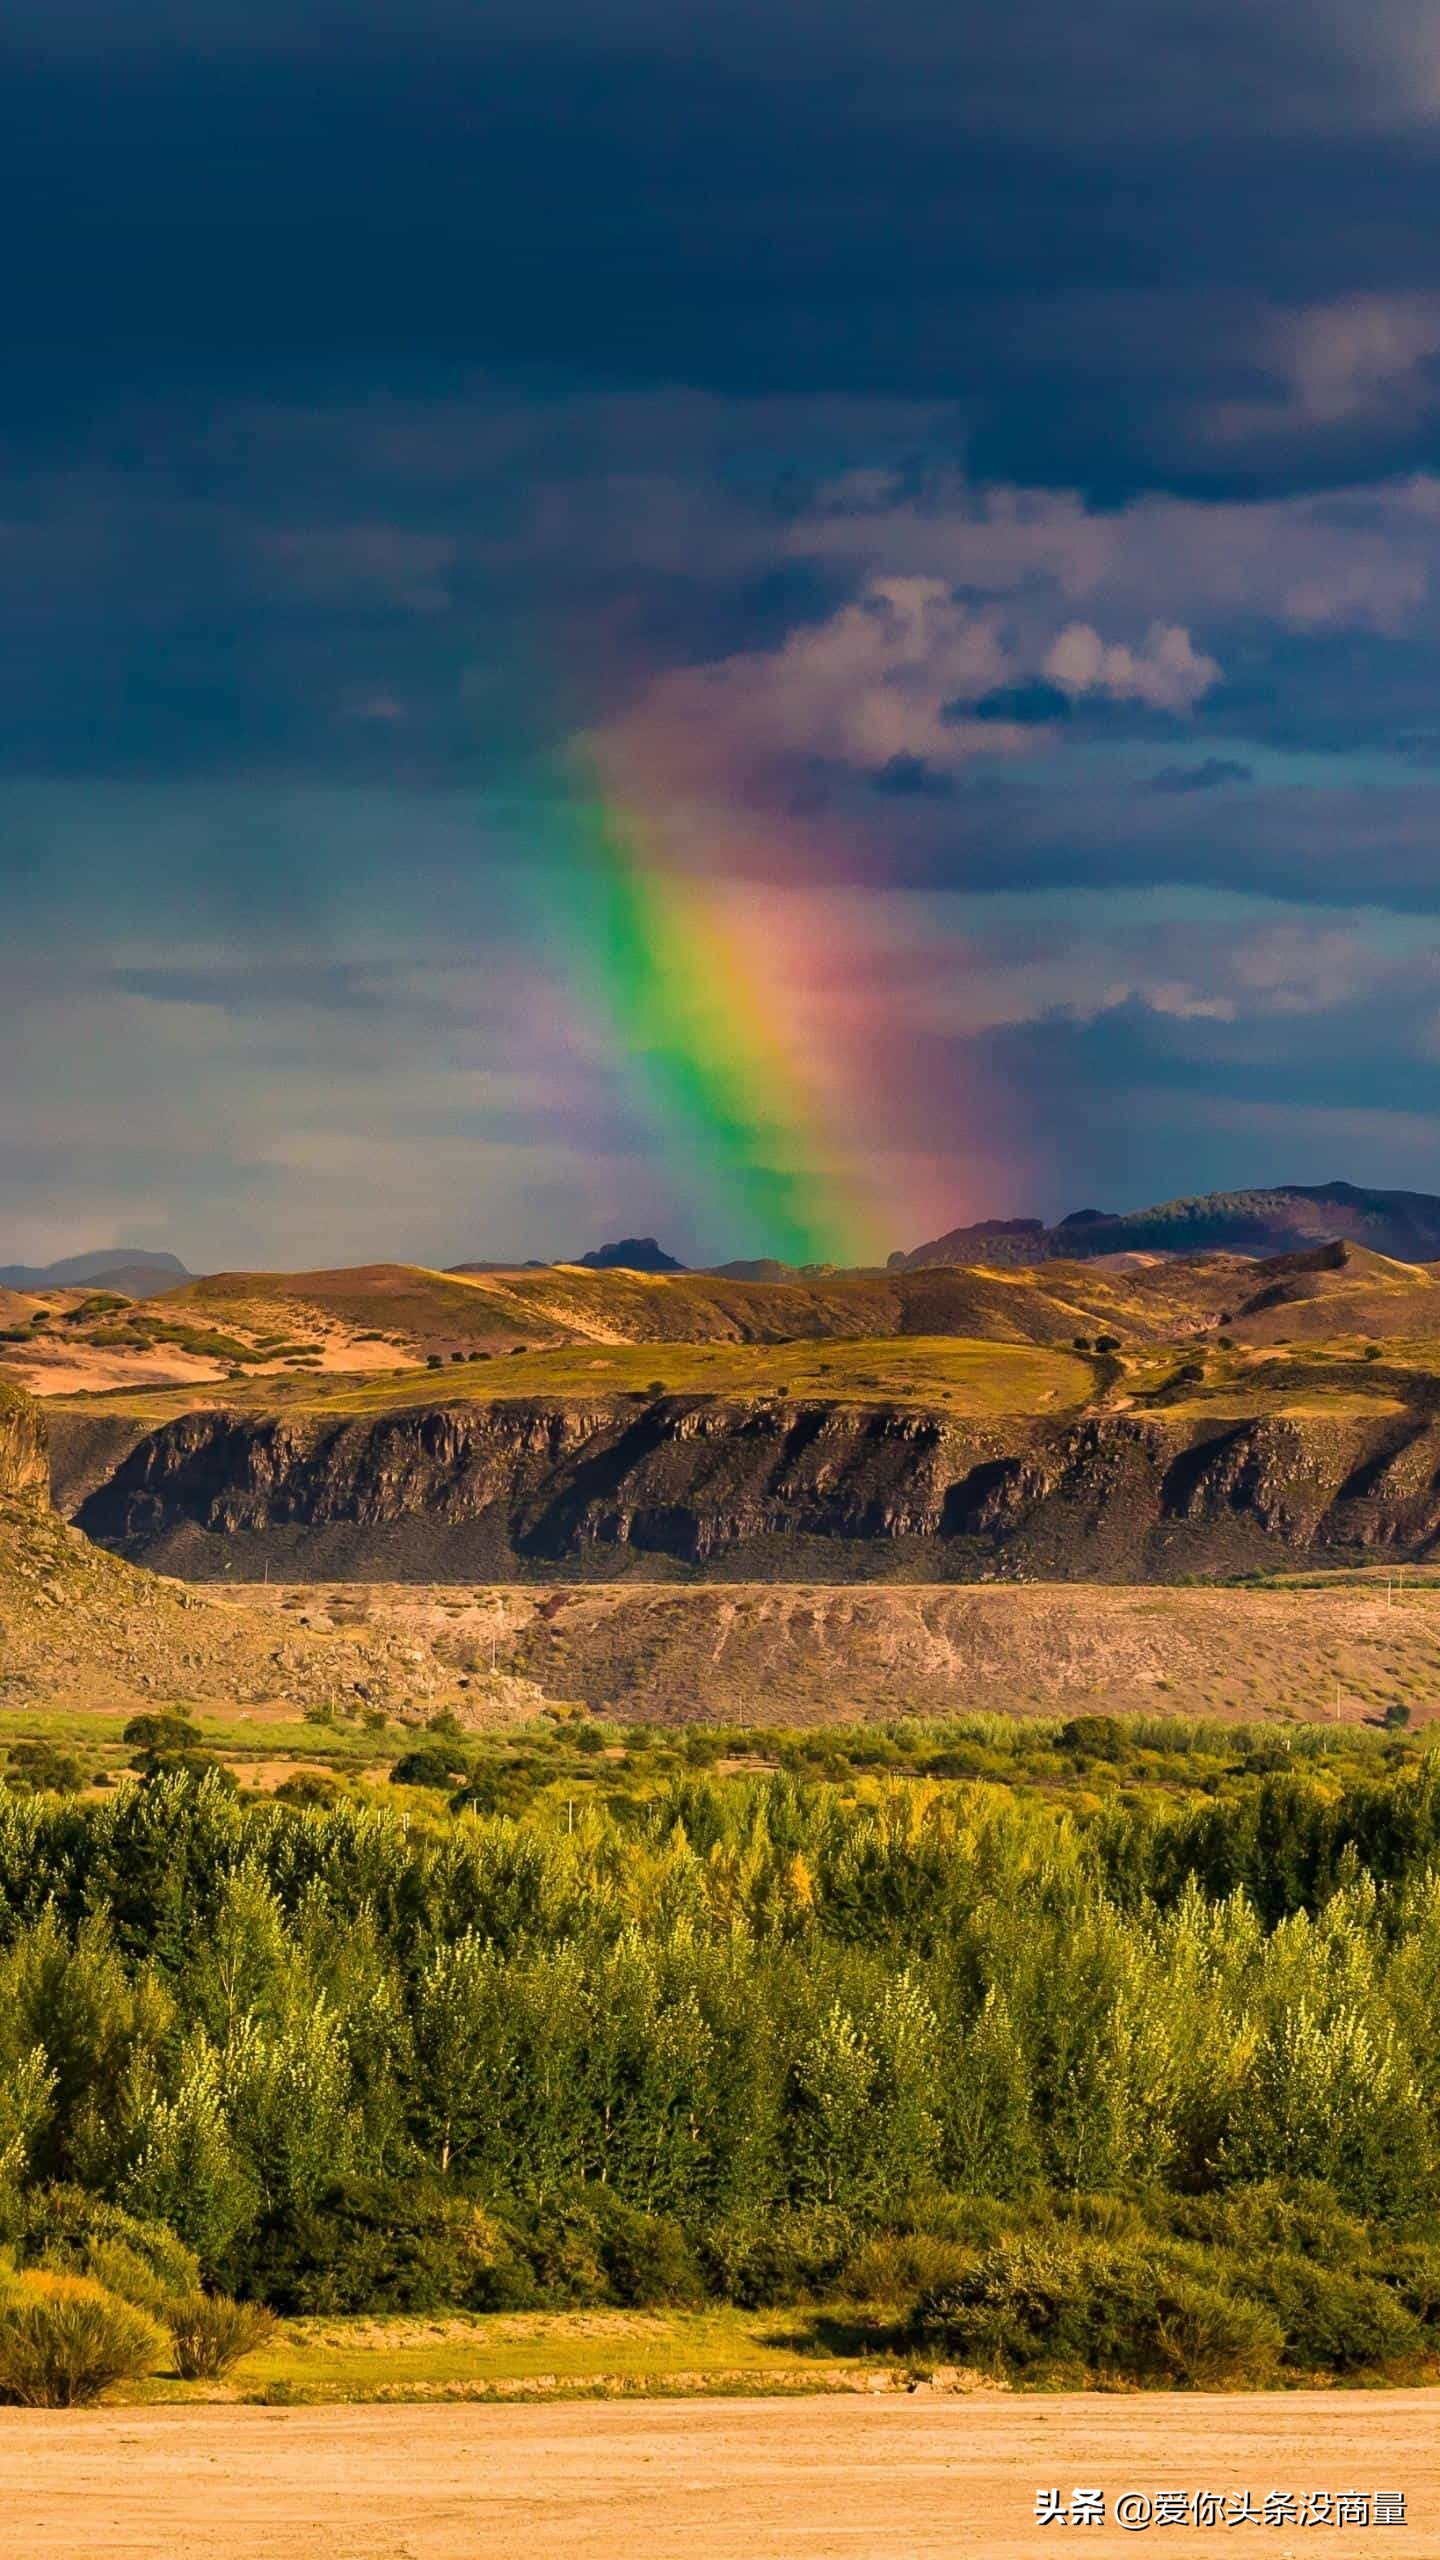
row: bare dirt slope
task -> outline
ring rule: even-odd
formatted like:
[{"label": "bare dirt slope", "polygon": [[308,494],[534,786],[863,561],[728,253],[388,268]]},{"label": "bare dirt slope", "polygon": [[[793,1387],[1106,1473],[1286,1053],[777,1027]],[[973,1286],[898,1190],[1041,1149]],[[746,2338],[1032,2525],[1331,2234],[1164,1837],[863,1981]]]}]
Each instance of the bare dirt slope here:
[{"label": "bare dirt slope", "polygon": [[356,1638],[424,1655],[437,1681],[457,1670],[469,1676],[459,1707],[465,1722],[484,1722],[492,1665],[551,1700],[580,1703],[621,1722],[833,1723],[914,1714],[1135,1712],[1251,1719],[1280,1707],[1308,1717],[1356,1722],[1403,1703],[1418,1725],[1440,1710],[1440,1579],[1405,1577],[1264,1590],[1123,1588],[1118,1586],[563,1585],[558,1587],[360,1584],[208,1588],[249,1625],[345,1624]]},{"label": "bare dirt slope", "polygon": [[98,1548],[40,1504],[0,1499],[0,1704],[133,1712],[160,1706],[227,1706],[282,1703],[291,1709],[380,1707],[391,1714],[419,1717],[465,1702],[479,1720],[505,1721],[540,1710],[541,1696],[510,1679],[461,1681],[456,1666],[399,1619],[318,1610],[305,1626],[262,1607],[222,1607],[169,1580],[130,1567]]},{"label": "bare dirt slope", "polygon": [[[1434,2394],[1392,2393],[914,2398],[899,2404],[848,2399],[487,2408],[161,2409],[0,2415],[8,2482],[0,2526],[0,2560],[252,2560],[457,2560],[633,2560],[640,2553],[684,2555],[684,2560],[1023,2560],[1047,2547],[1033,2509],[1040,2488],[1099,2487],[1112,2505],[1124,2490],[1248,2491],[1257,2510],[1269,2491],[1405,2491],[1404,2560],[1440,2560],[1440,2431]],[[1181,2530],[1185,2551],[1293,2556],[1314,2541],[1336,2560],[1358,2560],[1376,2538],[1372,2528],[1285,2531],[1259,2523]],[[1147,2547],[1109,2521],[1082,2534],[1092,2560]]]}]

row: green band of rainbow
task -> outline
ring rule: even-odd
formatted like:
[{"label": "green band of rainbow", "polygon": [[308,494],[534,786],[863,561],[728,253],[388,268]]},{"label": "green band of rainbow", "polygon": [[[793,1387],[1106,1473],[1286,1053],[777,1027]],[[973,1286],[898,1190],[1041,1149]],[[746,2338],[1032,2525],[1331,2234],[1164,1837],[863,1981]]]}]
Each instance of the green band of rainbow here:
[{"label": "green band of rainbow", "polygon": [[661,847],[656,821],[603,791],[585,787],[571,798],[563,824],[565,924],[577,943],[581,968],[669,1126],[673,1152],[685,1146],[698,1188],[723,1190],[728,1216],[739,1223],[751,1251],[796,1264],[864,1261],[869,1224],[838,1161],[816,1075],[787,1037],[785,987],[765,975],[756,953],[729,925],[713,884],[685,872]]}]

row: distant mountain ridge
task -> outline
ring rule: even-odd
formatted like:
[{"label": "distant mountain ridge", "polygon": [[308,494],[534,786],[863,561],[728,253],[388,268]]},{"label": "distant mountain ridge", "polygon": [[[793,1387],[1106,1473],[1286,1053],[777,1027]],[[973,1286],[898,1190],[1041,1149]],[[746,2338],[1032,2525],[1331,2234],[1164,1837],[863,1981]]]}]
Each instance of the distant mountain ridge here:
[{"label": "distant mountain ridge", "polygon": [[626,1270],[655,1274],[682,1272],[685,1267],[661,1247],[656,1239],[652,1237],[629,1237],[605,1244],[578,1257],[575,1267],[598,1271]]},{"label": "distant mountain ridge", "polygon": [[107,1287],[135,1298],[158,1294],[193,1277],[174,1254],[118,1245],[58,1260],[47,1266],[0,1266],[0,1286],[21,1292],[74,1287]]},{"label": "distant mountain ridge", "polygon": [[996,1220],[959,1227],[908,1252],[891,1254],[887,1268],[896,1271],[957,1264],[1024,1265],[1062,1259],[1074,1260],[1130,1252],[1186,1254],[1219,1250],[1270,1257],[1341,1238],[1396,1260],[1424,1263],[1440,1259],[1440,1196],[1408,1191],[1368,1189],[1340,1181],[1315,1186],[1285,1185],[1185,1197],[1124,1214],[1081,1209],[1051,1228],[1038,1219]]}]

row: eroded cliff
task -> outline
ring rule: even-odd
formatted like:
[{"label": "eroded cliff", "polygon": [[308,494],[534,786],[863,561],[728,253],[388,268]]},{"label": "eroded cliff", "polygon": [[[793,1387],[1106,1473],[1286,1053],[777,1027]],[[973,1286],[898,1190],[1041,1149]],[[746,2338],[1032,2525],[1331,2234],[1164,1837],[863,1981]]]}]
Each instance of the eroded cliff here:
[{"label": "eroded cliff", "polygon": [[66,1422],[65,1473],[83,1494],[72,1514],[89,1535],[131,1557],[194,1577],[259,1574],[264,1561],[304,1577],[390,1576],[408,1579],[603,1579],[620,1576],[772,1580],[966,1579],[995,1575],[1118,1581],[1242,1570],[1270,1563],[1426,1556],[1440,1540],[1440,1416],[1418,1411],[1230,1420],[1108,1411],[1068,1420],[973,1423],[910,1408],[673,1398],[648,1403],[443,1405],[358,1419],[256,1417],[219,1410],[185,1415],[94,1461],[83,1420]]}]

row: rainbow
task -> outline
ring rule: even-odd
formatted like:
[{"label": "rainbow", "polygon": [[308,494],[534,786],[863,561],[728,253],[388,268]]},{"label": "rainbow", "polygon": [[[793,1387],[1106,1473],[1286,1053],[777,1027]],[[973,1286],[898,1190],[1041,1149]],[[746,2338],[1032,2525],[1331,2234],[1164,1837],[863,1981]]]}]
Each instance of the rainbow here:
[{"label": "rainbow", "polygon": [[[704,863],[687,861],[676,845],[682,826],[606,782],[594,765],[574,769],[559,816],[561,916],[575,951],[577,970],[666,1128],[668,1154],[691,1161],[699,1188],[716,1189],[751,1251],[796,1264],[855,1264],[874,1259],[885,1228],[847,1156],[842,1062],[827,1056],[806,1004],[794,909],[779,911],[708,847]],[[813,898],[804,916],[811,932],[818,923]]]}]

